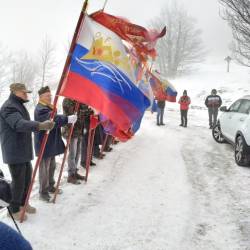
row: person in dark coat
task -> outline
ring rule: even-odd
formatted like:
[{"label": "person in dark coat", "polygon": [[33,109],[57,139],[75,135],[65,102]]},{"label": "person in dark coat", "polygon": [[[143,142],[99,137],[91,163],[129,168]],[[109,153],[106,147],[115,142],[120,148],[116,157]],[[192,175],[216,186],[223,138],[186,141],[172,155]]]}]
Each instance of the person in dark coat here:
[{"label": "person in dark coat", "polygon": [[187,91],[185,90],[184,89],[183,94],[180,98],[178,102],[180,105],[181,118],[181,122],[180,126],[187,127],[187,115],[190,103],[191,103],[190,97],[187,95]]},{"label": "person in dark coat", "polygon": [[163,118],[165,106],[165,100],[158,100],[157,103],[157,124],[158,126],[162,125],[166,125],[163,122]]},{"label": "person in dark coat", "polygon": [[[81,154],[81,147],[83,131],[84,123],[84,117],[85,105],[81,104],[79,107],[77,114],[77,120],[74,126],[69,146],[68,163],[68,175],[67,182],[73,184],[81,184],[80,180],[85,180],[84,176],[80,175],[77,168]],[[68,98],[64,98],[63,103],[63,111],[65,115],[70,115],[74,114],[75,108],[77,102]],[[70,132],[71,124],[67,125],[63,128],[63,135],[65,139],[68,139]]]},{"label": "person in dark coat", "polygon": [[209,120],[209,128],[212,129],[214,125],[215,126],[217,121],[218,111],[219,108],[222,104],[221,96],[217,95],[217,90],[212,88],[211,95],[207,96],[205,102],[206,107],[208,108]]},{"label": "person in dark coat", "polygon": [[[68,123],[72,123],[76,122],[77,116],[75,115],[70,116],[60,115],[56,114],[54,120],[55,124],[55,128],[50,131],[47,142],[41,162],[39,168],[39,179],[40,187],[39,189],[40,199],[44,201],[49,202],[51,197],[50,197],[49,193],[54,193],[55,190],[54,183],[55,185],[54,174],[56,166],[55,157],[56,156],[64,153],[65,147],[64,143],[62,139],[61,131],[61,127]],[[39,96],[39,102],[36,106],[34,113],[35,120],[41,122],[50,118],[51,113],[53,109],[53,105],[51,104],[52,98],[50,88],[47,86],[41,88],[38,92]],[[37,156],[38,156],[43,138],[45,132],[35,132],[35,151]]]},{"label": "person in dark coat", "polygon": [[30,244],[21,234],[17,232],[9,226],[1,222],[0,223],[0,249],[3,250],[32,250],[32,246]]},{"label": "person in dark coat", "polygon": [[[44,122],[31,121],[29,113],[24,105],[29,101],[27,93],[30,93],[22,83],[14,83],[10,85],[11,94],[8,99],[5,101],[0,110],[0,137],[3,160],[8,165],[12,179],[11,191],[12,193],[12,199],[9,207],[15,219],[20,220],[20,210],[22,206],[24,206],[28,188],[30,184],[32,172],[31,160],[33,159],[33,149],[31,132],[36,132],[42,130],[48,130],[53,129],[54,123],[47,120],[42,121]],[[35,208],[28,205],[26,212],[31,213],[35,213]],[[26,214],[24,219],[27,218]]]}]

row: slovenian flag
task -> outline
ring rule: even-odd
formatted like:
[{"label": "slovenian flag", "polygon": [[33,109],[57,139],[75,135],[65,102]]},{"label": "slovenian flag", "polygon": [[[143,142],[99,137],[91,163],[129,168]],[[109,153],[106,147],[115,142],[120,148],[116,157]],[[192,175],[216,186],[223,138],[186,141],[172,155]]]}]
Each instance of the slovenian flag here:
[{"label": "slovenian flag", "polygon": [[72,55],[69,71],[64,81],[63,85],[59,94],[66,97],[71,98],[88,105],[96,109],[115,124],[118,129],[126,133],[133,134],[138,128],[138,121],[141,121],[145,110],[149,107],[150,101],[135,84],[134,71],[132,68],[124,46],[120,37],[110,30],[96,22],[86,15],[82,24],[74,51]]}]

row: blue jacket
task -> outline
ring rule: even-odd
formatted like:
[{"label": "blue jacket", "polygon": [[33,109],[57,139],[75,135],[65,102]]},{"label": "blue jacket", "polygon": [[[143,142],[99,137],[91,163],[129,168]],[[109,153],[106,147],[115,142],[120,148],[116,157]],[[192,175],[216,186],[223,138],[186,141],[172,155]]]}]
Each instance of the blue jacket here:
[{"label": "blue jacket", "polygon": [[30,121],[30,117],[28,112],[24,105],[25,101],[18,97],[13,94],[12,93],[2,106],[0,110],[0,137],[2,153],[3,158],[3,162],[7,164],[16,164],[28,162],[33,159],[33,149],[31,131],[38,131],[38,122]]},{"label": "blue jacket", "polygon": [[[67,124],[68,120],[67,116],[61,115],[56,115],[54,119],[55,125],[55,127],[50,131],[45,149],[44,151],[43,158],[53,157],[54,156],[64,153],[65,147],[64,143],[62,139],[61,131],[61,127]],[[52,111],[52,108],[48,106],[41,103],[38,103],[35,108],[34,115],[35,121],[43,122],[44,121],[50,119],[50,115]],[[43,137],[45,133],[44,131],[40,131],[35,133],[35,150],[36,156],[38,156],[43,138]]]},{"label": "blue jacket", "polygon": [[32,248],[30,244],[23,236],[7,225],[1,222],[0,223],[0,249],[5,250],[32,250]]}]

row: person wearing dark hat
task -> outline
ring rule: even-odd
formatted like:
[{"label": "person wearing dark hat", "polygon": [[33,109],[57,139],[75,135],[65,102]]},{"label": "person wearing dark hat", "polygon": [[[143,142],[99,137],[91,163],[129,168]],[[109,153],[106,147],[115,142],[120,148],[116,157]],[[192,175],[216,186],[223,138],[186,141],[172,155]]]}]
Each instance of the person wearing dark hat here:
[{"label": "person wearing dark hat", "polygon": [[[24,206],[28,188],[30,184],[32,172],[31,160],[33,159],[33,149],[31,132],[36,132],[42,130],[49,130],[53,128],[54,124],[48,120],[42,121],[44,122],[31,121],[29,113],[24,104],[28,102],[28,95],[26,95],[32,91],[27,90],[25,85],[21,83],[14,83],[10,85],[10,97],[5,101],[0,110],[0,137],[2,154],[4,163],[8,164],[9,169],[12,179],[11,191],[12,197],[9,208],[16,220],[20,220],[20,217],[22,206]],[[35,213],[36,209],[32,207],[28,203],[27,213]],[[26,214],[23,220],[27,219]]]},{"label": "person wearing dark hat", "polygon": [[191,103],[190,97],[187,94],[187,90],[185,90],[184,89],[183,94],[180,98],[178,102],[180,105],[181,118],[181,122],[180,126],[187,127],[187,115],[190,103]]},{"label": "person wearing dark hat", "polygon": [[[72,115],[68,116],[56,114],[54,119],[55,125],[54,129],[50,131],[47,142],[42,159],[40,164],[39,171],[39,182],[40,186],[39,191],[40,195],[40,199],[47,202],[50,202],[50,197],[49,193],[54,193],[55,190],[54,183],[55,185],[54,174],[56,166],[55,157],[56,156],[64,153],[65,147],[64,143],[62,139],[61,131],[61,127],[69,123],[75,123],[77,119],[77,115]],[[50,118],[51,112],[53,111],[52,98],[50,87],[46,86],[41,88],[38,92],[39,96],[39,101],[35,109],[34,114],[35,120],[41,122],[46,120]],[[37,156],[38,156],[41,146],[42,141],[45,133],[43,132],[35,132],[35,151]]]},{"label": "person wearing dark hat", "polygon": [[209,120],[209,128],[212,129],[214,125],[215,126],[217,121],[218,111],[219,108],[222,104],[221,96],[217,95],[217,90],[212,88],[211,95],[207,96],[205,102],[206,107],[208,108]]}]

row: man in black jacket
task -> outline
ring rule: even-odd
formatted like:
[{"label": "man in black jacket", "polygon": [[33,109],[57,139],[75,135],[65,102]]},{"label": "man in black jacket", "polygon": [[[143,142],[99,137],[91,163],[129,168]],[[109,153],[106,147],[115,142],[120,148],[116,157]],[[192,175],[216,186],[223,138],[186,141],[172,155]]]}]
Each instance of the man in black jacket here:
[{"label": "man in black jacket", "polygon": [[205,102],[206,107],[208,108],[209,120],[209,128],[212,129],[214,125],[215,126],[217,121],[218,111],[219,108],[222,104],[221,96],[217,95],[217,90],[212,88],[211,95],[207,96]]},{"label": "man in black jacket", "polygon": [[[33,158],[33,149],[31,132],[42,130],[48,130],[53,129],[54,123],[49,121],[40,122],[32,121],[30,119],[29,113],[24,105],[29,101],[27,93],[30,93],[22,83],[14,83],[10,85],[11,94],[2,106],[0,110],[0,135],[2,154],[4,163],[8,164],[12,179],[12,199],[10,205],[10,209],[13,214],[15,219],[20,220],[20,211],[25,202],[28,189],[31,180],[32,170],[31,161]],[[26,212],[31,213],[35,213],[36,209],[28,205]]]}]

